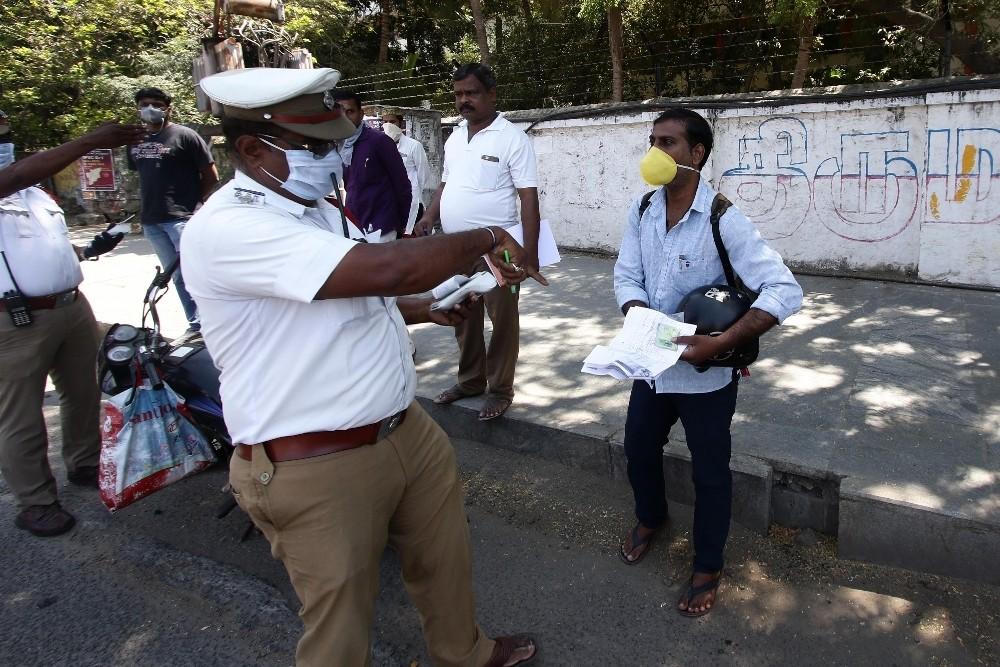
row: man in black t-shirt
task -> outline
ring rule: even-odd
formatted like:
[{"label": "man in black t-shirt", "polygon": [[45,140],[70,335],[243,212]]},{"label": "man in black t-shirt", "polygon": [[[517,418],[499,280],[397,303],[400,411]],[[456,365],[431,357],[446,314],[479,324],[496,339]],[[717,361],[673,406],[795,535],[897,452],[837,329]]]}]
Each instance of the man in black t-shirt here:
[{"label": "man in black t-shirt", "polygon": [[[141,195],[141,219],[144,233],[165,269],[177,259],[180,244],[180,234],[184,223],[210,194],[219,180],[213,157],[207,144],[197,133],[187,127],[170,123],[171,97],[158,88],[145,88],[136,92],[135,99],[139,116],[149,132],[144,141],[128,149],[129,166],[139,174]],[[196,305],[184,286],[182,274],[179,267],[173,275],[173,281],[184,309],[190,332],[199,331],[200,323]]]}]

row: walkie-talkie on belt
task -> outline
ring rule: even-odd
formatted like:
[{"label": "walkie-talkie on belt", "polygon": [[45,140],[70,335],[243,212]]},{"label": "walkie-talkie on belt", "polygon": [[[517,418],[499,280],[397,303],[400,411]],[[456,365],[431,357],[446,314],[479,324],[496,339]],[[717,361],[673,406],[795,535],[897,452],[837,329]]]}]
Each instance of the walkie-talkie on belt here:
[{"label": "walkie-talkie on belt", "polygon": [[2,258],[12,282],[14,289],[4,293],[2,297],[5,308],[9,315],[15,327],[22,327],[30,325],[33,320],[26,299],[20,291],[8,262],[5,252],[0,249],[0,256]]}]

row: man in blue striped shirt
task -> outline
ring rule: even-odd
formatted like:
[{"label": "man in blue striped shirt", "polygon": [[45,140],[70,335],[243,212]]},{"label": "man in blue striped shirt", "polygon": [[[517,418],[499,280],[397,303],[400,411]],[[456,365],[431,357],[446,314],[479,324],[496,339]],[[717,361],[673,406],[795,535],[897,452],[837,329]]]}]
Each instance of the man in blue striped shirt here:
[{"label": "man in blue striped shirt", "polygon": [[[693,532],[693,574],[678,602],[678,611],[684,616],[701,616],[714,605],[723,566],[723,554],[730,522],[732,495],[730,427],[736,404],[738,375],[732,368],[714,367],[699,373],[695,366],[761,335],[800,309],[803,292],[779,255],[766,244],[750,220],[733,206],[720,218],[720,233],[734,270],[748,288],[760,294],[748,312],[722,335],[679,337],[675,342],[687,344],[679,362],[656,378],[652,387],[644,381],[635,382],[630,396],[625,433],[625,447],[638,522],[621,543],[621,558],[632,565],[646,554],[656,533],[668,526],[661,451],[672,426],[680,419],[691,455],[696,496]],[[682,298],[697,287],[726,282],[710,224],[710,212],[716,192],[699,173],[712,151],[712,129],[703,117],[689,109],[671,108],[655,119],[650,138],[651,150],[662,150],[677,164],[676,174],[665,168],[664,186],[653,194],[644,212],[638,199],[632,205],[614,273],[616,298],[624,314],[632,307],[647,307],[669,315],[679,311]],[[663,155],[650,154],[664,163]]]}]

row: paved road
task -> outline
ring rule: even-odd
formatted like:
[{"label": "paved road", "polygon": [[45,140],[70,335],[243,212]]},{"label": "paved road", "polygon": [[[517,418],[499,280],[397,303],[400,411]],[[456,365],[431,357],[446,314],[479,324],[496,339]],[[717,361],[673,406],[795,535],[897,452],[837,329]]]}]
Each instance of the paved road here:
[{"label": "paved road", "polygon": [[[836,560],[830,538],[777,529],[766,540],[736,529],[731,542],[727,575],[717,611],[697,622],[679,617],[671,610],[687,565],[689,515],[677,507],[675,532],[638,566],[626,567],[615,557],[616,539],[629,522],[628,488],[605,479],[467,441],[456,442],[465,478],[476,560],[476,581],[482,625],[489,633],[535,630],[544,645],[541,665],[589,666],[722,664],[939,665],[997,664],[1000,659],[1000,590],[942,578]],[[83,521],[69,536],[38,540],[12,527],[13,501],[7,488],[0,489],[0,625],[0,665],[150,665],[289,665],[299,629],[295,600],[282,570],[259,535],[240,543],[246,520],[236,513],[220,521],[213,517],[226,473],[213,469],[110,516],[93,492],[65,488],[64,501]],[[415,612],[404,596],[392,555],[385,556],[374,642],[375,665],[427,665]],[[57,408],[47,410],[57,447]]]}]

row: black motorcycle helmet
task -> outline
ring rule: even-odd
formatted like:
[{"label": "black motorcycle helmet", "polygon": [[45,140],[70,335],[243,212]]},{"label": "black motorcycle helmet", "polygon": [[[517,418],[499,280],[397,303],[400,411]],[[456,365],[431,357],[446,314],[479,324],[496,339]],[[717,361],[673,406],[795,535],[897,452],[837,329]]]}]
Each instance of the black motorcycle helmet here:
[{"label": "black motorcycle helmet", "polygon": [[751,305],[748,298],[728,285],[720,284],[703,285],[688,293],[680,303],[680,310],[684,313],[684,322],[696,324],[696,335],[717,335],[725,331],[746,313]]}]

